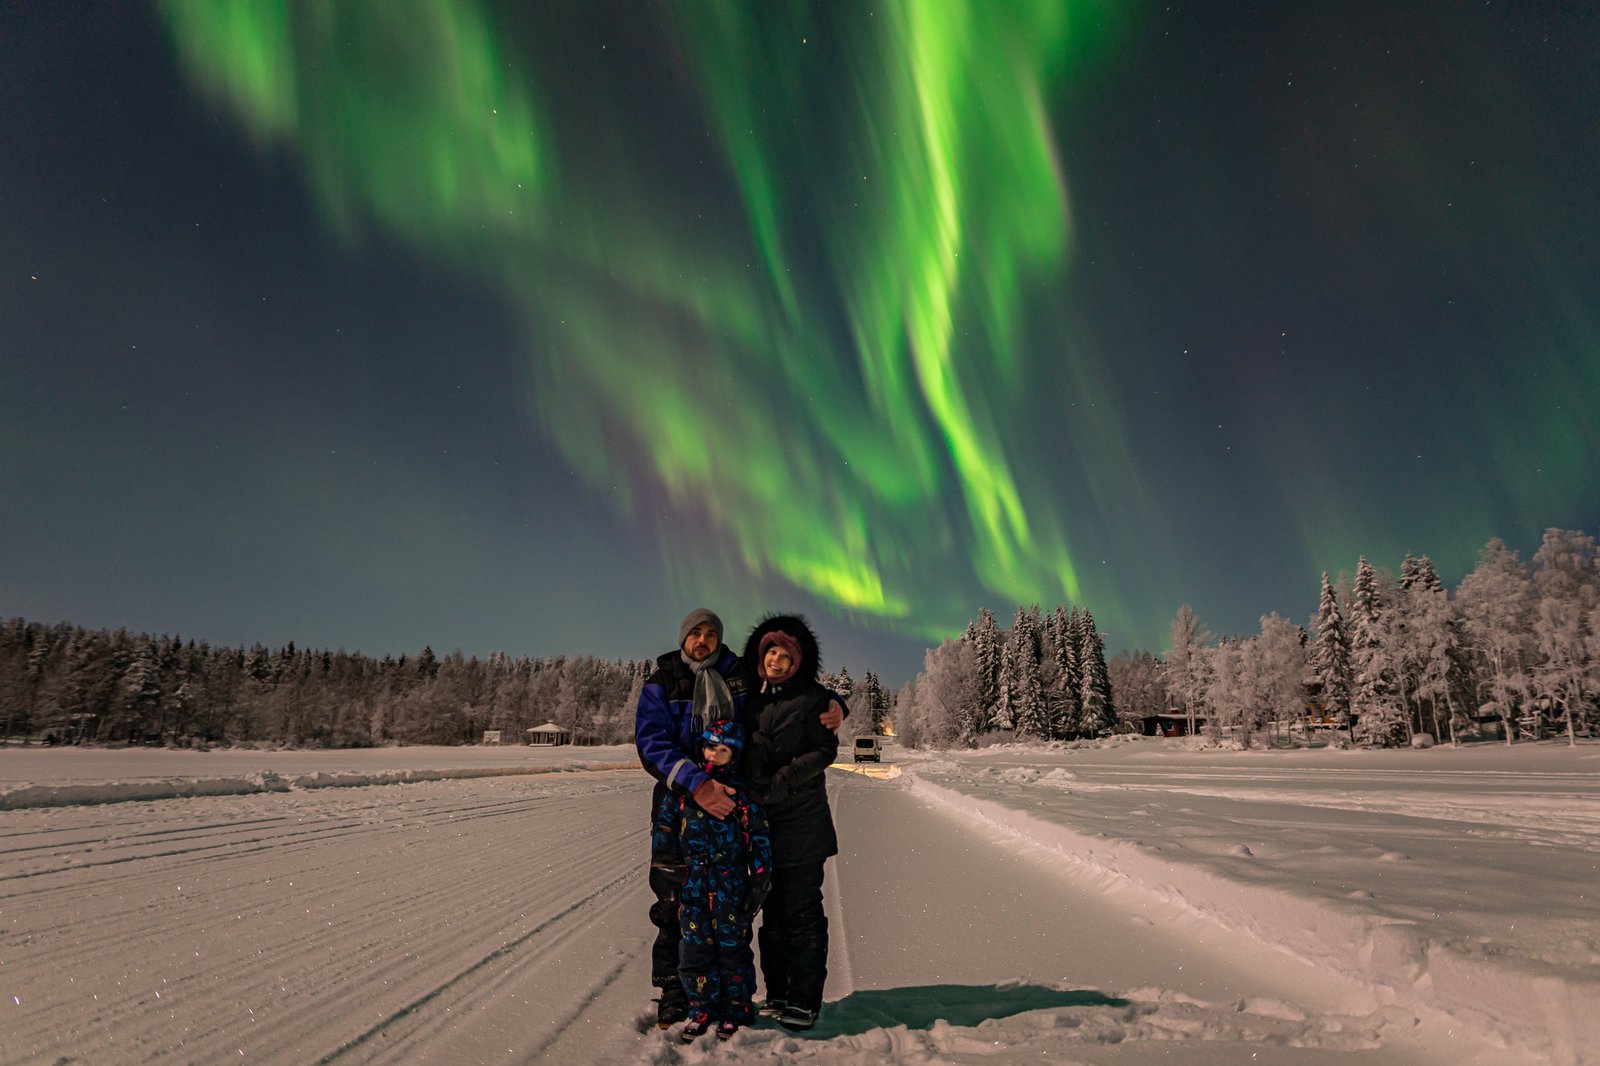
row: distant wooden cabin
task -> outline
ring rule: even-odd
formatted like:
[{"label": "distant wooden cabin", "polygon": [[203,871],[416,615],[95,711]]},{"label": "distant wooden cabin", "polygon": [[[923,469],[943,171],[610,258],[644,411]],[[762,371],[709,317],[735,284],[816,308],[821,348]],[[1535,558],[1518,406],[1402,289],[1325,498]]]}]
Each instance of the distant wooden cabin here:
[{"label": "distant wooden cabin", "polygon": [[[1186,713],[1170,712],[1145,716],[1143,720],[1143,736],[1181,737],[1188,735],[1189,717]],[[1194,716],[1194,724],[1197,732],[1207,725],[1207,717],[1201,713]]]},{"label": "distant wooden cabin", "polygon": [[572,743],[572,732],[554,723],[548,722],[538,726],[532,727],[527,730],[529,744],[535,746],[551,746],[568,744]]}]

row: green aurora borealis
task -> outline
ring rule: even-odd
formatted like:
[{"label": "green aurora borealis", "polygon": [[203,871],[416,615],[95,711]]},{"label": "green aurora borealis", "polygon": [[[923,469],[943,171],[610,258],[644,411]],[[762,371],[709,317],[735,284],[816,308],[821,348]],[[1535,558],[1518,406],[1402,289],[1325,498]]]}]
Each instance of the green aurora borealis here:
[{"label": "green aurora borealis", "polygon": [[[667,224],[675,190],[646,181],[619,198],[603,196],[547,120],[536,60],[503,54],[481,10],[469,2],[242,5],[172,0],[165,5],[175,42],[194,76],[267,147],[293,146],[330,226],[347,236],[369,221],[495,283],[544,337],[529,353],[530,405],[554,441],[597,482],[622,481],[629,501],[662,494],[671,509],[704,513],[754,575],[776,575],[834,605],[935,635],[962,624],[964,601],[932,595],[917,573],[967,562],[981,586],[1006,600],[1078,601],[1079,579],[1058,517],[1005,446],[998,424],[1028,400],[1027,358],[1021,350],[1022,286],[1062,268],[1068,249],[1067,190],[1053,151],[1044,97],[1067,61],[1076,8],[1055,3],[895,2],[840,27],[793,8],[689,3],[672,9],[704,116],[741,197],[743,232],[712,234]],[[644,145],[622,141],[615,166],[627,175],[659,172]],[[811,37],[838,31],[831,63],[810,62]],[[819,70],[838,80],[820,107]],[[804,166],[803,184],[783,178]]]},{"label": "green aurora borealis", "polygon": [[[587,518],[638,532],[663,618],[703,600],[746,622],[762,607],[824,608],[846,627],[924,642],[950,634],[983,607],[1086,602],[1117,645],[1159,647],[1178,602],[1228,631],[1271,609],[1302,617],[1314,609],[1316,573],[1428,551],[1454,581],[1489,535],[1531,545],[1544,526],[1593,524],[1600,370],[1594,203],[1577,203],[1600,152],[1573,106],[1594,86],[1593,40],[1549,53],[1513,13],[1387,25],[1380,6],[1232,16],[1095,0],[892,0],[870,3],[554,3],[160,0],[151,11],[165,53],[142,61],[194,107],[184,166],[201,168],[226,143],[303,194],[324,242],[349,264],[413,261],[503,316],[503,345],[463,335],[462,363],[509,362],[512,405],[533,439],[579,476],[581,494],[530,468],[516,491],[568,495]],[[632,633],[624,646],[556,648],[639,655]],[[1567,122],[1582,136],[1551,148]]]}]

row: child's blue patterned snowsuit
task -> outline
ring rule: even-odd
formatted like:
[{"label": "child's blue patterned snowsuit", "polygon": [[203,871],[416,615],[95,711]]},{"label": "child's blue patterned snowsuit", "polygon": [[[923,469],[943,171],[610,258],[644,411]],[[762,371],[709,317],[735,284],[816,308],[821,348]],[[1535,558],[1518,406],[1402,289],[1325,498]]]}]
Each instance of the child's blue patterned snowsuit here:
[{"label": "child's blue patterned snowsuit", "polygon": [[713,1019],[745,1024],[754,1020],[753,999],[755,980],[751,926],[760,898],[770,883],[771,849],[765,814],[751,799],[730,766],[701,765],[710,776],[735,788],[736,808],[723,820],[708,815],[686,796],[667,794],[655,820],[658,838],[667,825],[676,825],[676,849],[685,869],[679,899],[680,945],[679,974],[687,995],[689,1013],[705,1011]]}]

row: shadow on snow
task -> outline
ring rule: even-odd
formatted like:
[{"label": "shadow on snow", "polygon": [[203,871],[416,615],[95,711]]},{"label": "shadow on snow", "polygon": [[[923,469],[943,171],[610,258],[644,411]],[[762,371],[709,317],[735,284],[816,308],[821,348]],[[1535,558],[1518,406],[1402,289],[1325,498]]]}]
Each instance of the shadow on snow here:
[{"label": "shadow on snow", "polygon": [[1061,990],[1034,985],[970,986],[948,984],[859,991],[824,1006],[816,1026],[807,1035],[825,1039],[837,1036],[857,1035],[875,1029],[904,1025],[913,1030],[930,1028],[939,1019],[953,1026],[974,1027],[986,1019],[1001,1019],[1030,1011],[1068,1007],[1124,1007],[1131,1004],[1128,1000],[1113,998],[1092,990]]}]

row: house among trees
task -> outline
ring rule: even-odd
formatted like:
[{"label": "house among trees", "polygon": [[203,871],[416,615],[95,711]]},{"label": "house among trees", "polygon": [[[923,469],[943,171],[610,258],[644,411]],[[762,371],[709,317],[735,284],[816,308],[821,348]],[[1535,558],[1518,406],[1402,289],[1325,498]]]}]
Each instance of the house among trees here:
[{"label": "house among trees", "polygon": [[[1146,736],[1183,737],[1188,735],[1189,723],[1189,715],[1175,711],[1145,716],[1142,720],[1142,734]],[[1194,716],[1194,727],[1197,733],[1207,725],[1207,717],[1201,713]]]},{"label": "house among trees", "polygon": [[552,722],[547,722],[541,725],[527,729],[528,743],[534,746],[550,746],[568,744],[572,743],[572,732]]}]

